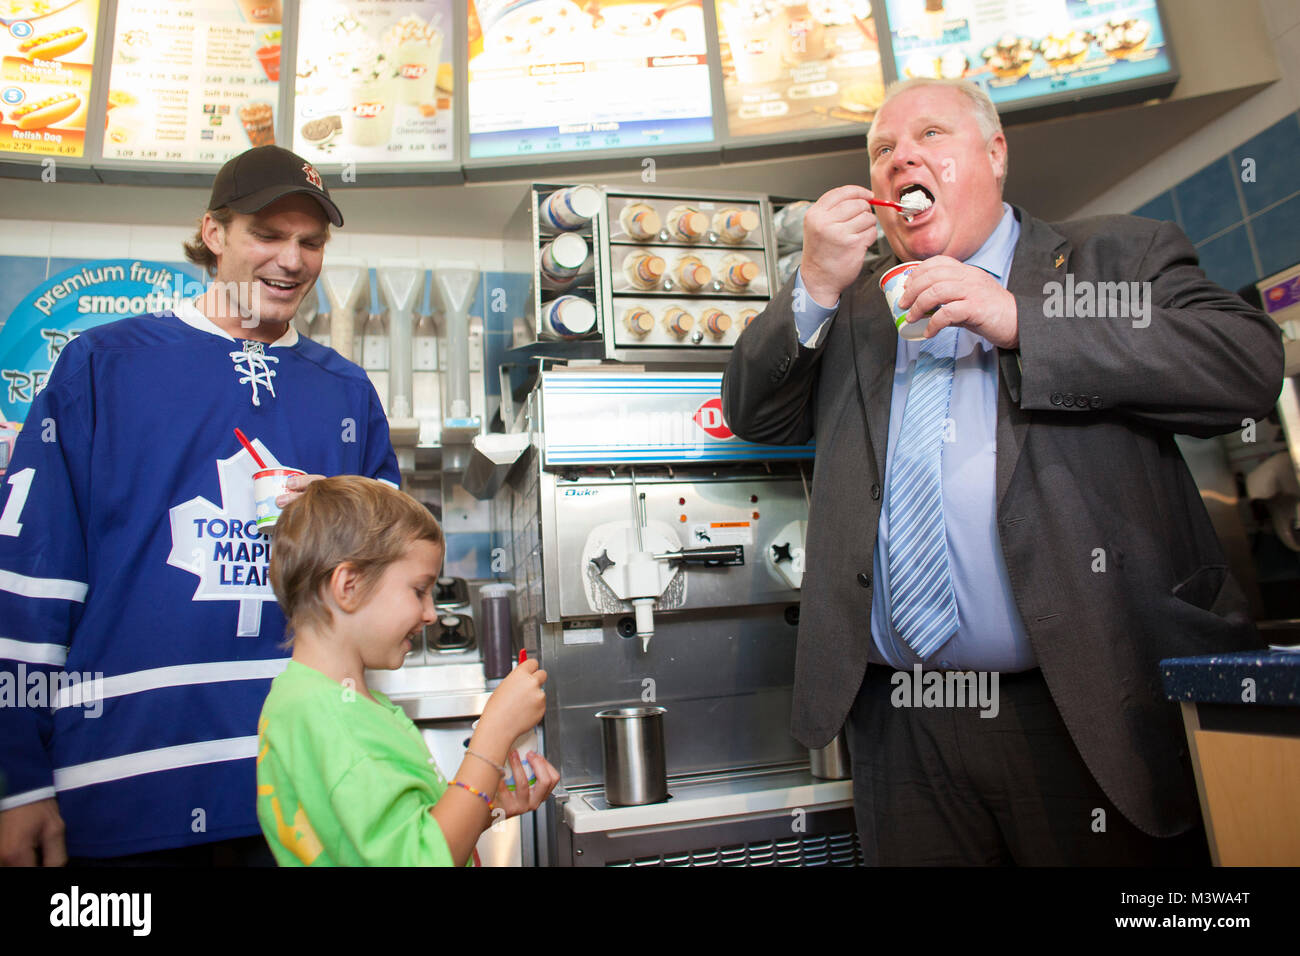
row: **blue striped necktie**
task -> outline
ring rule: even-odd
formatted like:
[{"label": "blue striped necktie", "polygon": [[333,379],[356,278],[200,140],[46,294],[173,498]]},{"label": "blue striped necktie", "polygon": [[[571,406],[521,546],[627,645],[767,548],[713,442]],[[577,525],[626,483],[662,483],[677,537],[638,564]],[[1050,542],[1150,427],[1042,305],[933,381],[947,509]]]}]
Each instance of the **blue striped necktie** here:
[{"label": "blue striped necktie", "polygon": [[922,346],[911,379],[889,482],[888,497],[889,534],[888,566],[892,622],[899,635],[923,661],[951,638],[958,628],[957,608],[952,585],[942,501],[941,461],[955,362],[957,328],[947,327]]}]

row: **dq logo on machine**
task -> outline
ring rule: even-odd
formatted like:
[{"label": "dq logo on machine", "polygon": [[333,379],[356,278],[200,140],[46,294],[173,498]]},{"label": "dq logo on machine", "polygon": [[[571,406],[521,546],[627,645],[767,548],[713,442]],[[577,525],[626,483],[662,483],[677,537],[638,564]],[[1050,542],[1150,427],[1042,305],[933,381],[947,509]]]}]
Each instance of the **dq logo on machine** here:
[{"label": "dq logo on machine", "polygon": [[693,415],[693,419],[705,433],[714,438],[724,440],[734,437],[734,433],[728,428],[724,420],[721,399],[713,398],[701,405]]}]

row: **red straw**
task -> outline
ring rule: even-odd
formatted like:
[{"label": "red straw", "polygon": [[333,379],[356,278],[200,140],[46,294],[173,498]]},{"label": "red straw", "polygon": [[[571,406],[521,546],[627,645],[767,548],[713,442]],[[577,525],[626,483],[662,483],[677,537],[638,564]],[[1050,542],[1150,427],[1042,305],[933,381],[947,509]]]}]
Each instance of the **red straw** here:
[{"label": "red straw", "polygon": [[234,434],[243,446],[250,454],[261,469],[266,470],[268,467],[243,433],[239,428],[234,428]]},{"label": "red straw", "polygon": [[521,664],[525,662],[527,658],[527,653],[526,649],[521,648],[519,654],[518,663]]}]

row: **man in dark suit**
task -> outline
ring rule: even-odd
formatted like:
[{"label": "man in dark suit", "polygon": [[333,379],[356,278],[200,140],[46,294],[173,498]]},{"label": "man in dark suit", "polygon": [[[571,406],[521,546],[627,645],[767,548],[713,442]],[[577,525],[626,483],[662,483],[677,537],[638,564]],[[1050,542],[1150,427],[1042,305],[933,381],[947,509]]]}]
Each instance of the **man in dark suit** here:
[{"label": "man in dark suit", "polygon": [[[1276,324],[1206,278],[1186,237],[1171,223],[1116,216],[1049,225],[1001,201],[1008,151],[993,104],[972,84],[911,80],[891,90],[867,138],[872,190],[847,185],[827,192],[807,213],[802,269],[739,339],[723,381],[724,412],[732,430],[749,441],[817,444],[795,683],[793,732],[807,747],[820,747],[848,726],[860,838],[870,861],[885,864],[1099,864],[1204,862],[1206,853],[1178,709],[1161,697],[1159,659],[1258,646],[1258,638],[1173,436],[1222,434],[1268,413],[1281,387],[1282,351]],[[878,282],[890,265],[919,259],[898,305],[917,323],[937,308],[921,341],[901,341]],[[867,198],[897,199],[919,190],[934,203],[914,219],[883,209],[878,222],[894,254],[874,270],[861,267],[878,228]],[[952,692],[964,674],[994,694],[976,706]]]}]

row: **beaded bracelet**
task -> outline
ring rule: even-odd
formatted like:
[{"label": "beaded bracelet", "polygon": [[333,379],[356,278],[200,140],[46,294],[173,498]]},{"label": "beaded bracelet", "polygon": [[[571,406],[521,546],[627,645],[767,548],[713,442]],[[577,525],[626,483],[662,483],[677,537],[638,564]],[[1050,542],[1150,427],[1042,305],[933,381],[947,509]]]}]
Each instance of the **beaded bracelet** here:
[{"label": "beaded bracelet", "polygon": [[469,785],[458,780],[452,780],[451,784],[461,788],[473,795],[481,799],[486,803],[490,810],[494,810],[494,804],[490,797],[486,794]]}]

